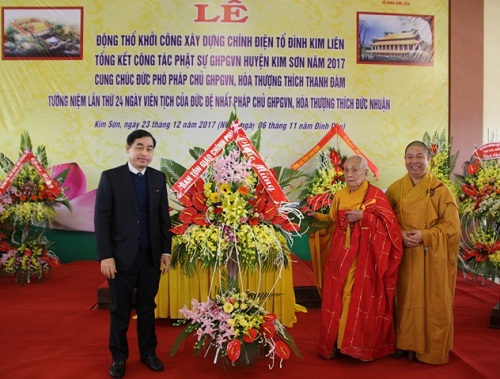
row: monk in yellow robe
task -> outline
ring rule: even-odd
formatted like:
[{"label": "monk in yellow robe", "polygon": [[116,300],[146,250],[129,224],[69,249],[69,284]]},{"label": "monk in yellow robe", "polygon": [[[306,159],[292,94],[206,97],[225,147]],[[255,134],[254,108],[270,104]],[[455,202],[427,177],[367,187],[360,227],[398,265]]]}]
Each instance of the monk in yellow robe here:
[{"label": "monk in yellow robe", "polygon": [[327,359],[334,357],[338,351],[362,360],[370,360],[394,353],[394,299],[399,265],[403,251],[400,231],[397,220],[384,193],[366,180],[368,170],[366,160],[360,156],[351,156],[344,162],[344,174],[347,186],[335,194],[329,216],[307,210],[305,214],[323,220],[329,219],[334,224],[332,242],[326,264],[323,287],[319,349],[320,356]]},{"label": "monk in yellow robe", "polygon": [[420,361],[432,364],[443,364],[448,362],[453,343],[453,301],[456,281],[457,263],[461,233],[459,214],[455,199],[447,186],[428,172],[429,150],[423,142],[415,141],[406,146],[404,159],[408,173],[389,187],[386,194],[397,216],[402,233],[404,248],[404,254],[399,270],[399,277],[396,295],[396,357],[407,355],[411,359],[415,358]]}]

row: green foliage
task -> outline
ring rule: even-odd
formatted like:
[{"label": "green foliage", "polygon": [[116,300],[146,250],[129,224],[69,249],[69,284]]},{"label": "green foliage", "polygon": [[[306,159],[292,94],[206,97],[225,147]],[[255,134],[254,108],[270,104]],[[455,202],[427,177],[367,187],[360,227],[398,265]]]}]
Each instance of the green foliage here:
[{"label": "green foliage", "polygon": [[13,165],[13,163],[5,154],[1,153],[0,154],[0,169],[6,173],[8,173],[11,169]]},{"label": "green foliage", "polygon": [[[272,168],[276,173],[278,182],[281,188],[285,189],[285,188],[289,187],[291,188],[293,184],[293,181],[297,180],[308,175],[299,170],[295,170],[288,167],[277,166]],[[293,191],[290,189],[289,193]],[[299,189],[299,187],[296,188]]]},{"label": "green foliage", "polygon": [[227,128],[229,128],[233,122],[234,121],[238,118],[237,116],[237,112],[235,106],[234,109],[231,113],[227,123]]},{"label": "green foliage", "polygon": [[171,187],[180,179],[187,169],[180,164],[170,159],[164,158],[160,158],[160,168],[162,172],[166,175],[167,179],[167,184]]},{"label": "green foliage", "polygon": [[190,149],[189,148],[189,152],[192,157],[196,160],[205,152],[205,149],[204,149],[200,147],[194,147]]},{"label": "green foliage", "polygon": [[457,184],[452,181],[452,174],[458,159],[459,154],[458,150],[455,154],[451,155],[452,143],[452,138],[448,144],[447,136],[444,130],[440,133],[436,131],[432,136],[427,132],[424,133],[422,141],[428,147],[430,154],[430,158],[429,171],[437,178],[446,184],[456,198],[458,197],[459,189]]}]

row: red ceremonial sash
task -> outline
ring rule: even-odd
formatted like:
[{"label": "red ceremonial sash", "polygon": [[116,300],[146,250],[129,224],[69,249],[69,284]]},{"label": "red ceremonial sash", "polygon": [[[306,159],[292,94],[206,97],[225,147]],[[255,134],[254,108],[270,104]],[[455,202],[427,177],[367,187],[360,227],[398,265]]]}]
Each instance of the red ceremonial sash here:
[{"label": "red ceremonial sash", "polygon": [[486,160],[496,159],[500,158],[500,142],[490,142],[492,143],[487,143],[480,146],[474,151],[473,155],[479,158],[479,159]]},{"label": "red ceremonial sash", "polygon": [[240,126],[239,121],[235,120],[209,147],[181,177],[172,187],[172,191],[176,192],[178,198],[182,197],[196,181],[200,178],[210,165],[223,151],[225,146],[230,142],[235,141],[238,147],[251,165],[254,171],[275,203],[289,202],[284,192],[258,152],[257,151],[244,131]]}]

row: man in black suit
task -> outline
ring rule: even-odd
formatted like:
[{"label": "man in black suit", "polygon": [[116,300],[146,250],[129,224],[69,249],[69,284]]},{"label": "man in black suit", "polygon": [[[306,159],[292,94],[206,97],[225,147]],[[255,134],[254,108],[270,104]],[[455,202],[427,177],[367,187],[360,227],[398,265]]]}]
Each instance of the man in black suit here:
[{"label": "man in black suit", "polygon": [[132,310],[134,289],[137,318],[137,334],[141,361],[154,371],[162,371],[165,367],[156,354],[157,341],[155,330],[155,297],[157,293],[161,273],[165,274],[170,268],[171,239],[169,210],[165,174],[148,166],[151,161],[157,142],[150,133],[144,130],[136,130],[127,137],[126,151],[129,159],[127,164],[103,172],[97,189],[94,220],[98,259],[101,263],[101,272],[108,280],[110,295],[110,326],[109,347],[113,360],[109,373],[111,377],[120,378],[125,375],[125,364],[129,353],[127,335]]}]

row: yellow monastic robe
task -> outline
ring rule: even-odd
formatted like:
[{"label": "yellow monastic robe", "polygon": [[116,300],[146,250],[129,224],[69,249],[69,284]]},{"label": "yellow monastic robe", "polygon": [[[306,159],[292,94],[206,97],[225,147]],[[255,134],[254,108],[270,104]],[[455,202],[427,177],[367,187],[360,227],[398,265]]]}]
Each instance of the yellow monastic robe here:
[{"label": "yellow monastic robe", "polygon": [[396,347],[403,350],[414,351],[418,360],[433,364],[447,363],[453,343],[453,300],[456,282],[457,262],[461,232],[459,214],[455,199],[446,185],[429,173],[414,187],[412,180],[408,174],[390,186],[386,194],[395,212],[402,230],[422,230],[423,244],[414,248],[405,248],[402,261],[399,267],[399,277],[396,295]]},{"label": "yellow monastic robe", "polygon": [[[156,301],[157,305],[155,312],[156,318],[170,318],[175,319],[182,318],[178,311],[185,305],[191,310],[191,300],[205,301],[215,286],[220,287],[219,276],[208,270],[198,270],[194,277],[189,277],[184,274],[181,269],[172,269],[166,274],[161,277]],[[292,327],[296,320],[295,310],[305,312],[305,308],[295,304],[295,298],[293,286],[292,263],[290,262],[289,266],[281,272],[277,270],[270,272],[257,272],[242,275],[243,285],[240,287],[257,292],[266,292],[278,294],[270,298],[263,305],[266,310],[275,314],[284,326]]]},{"label": "yellow monastic robe", "polygon": [[322,297],[322,286],[326,261],[331,245],[331,240],[333,229],[331,226],[325,229],[322,229],[308,235],[311,258],[311,262],[315,279],[315,283],[319,293]]}]

